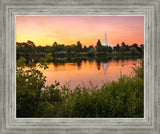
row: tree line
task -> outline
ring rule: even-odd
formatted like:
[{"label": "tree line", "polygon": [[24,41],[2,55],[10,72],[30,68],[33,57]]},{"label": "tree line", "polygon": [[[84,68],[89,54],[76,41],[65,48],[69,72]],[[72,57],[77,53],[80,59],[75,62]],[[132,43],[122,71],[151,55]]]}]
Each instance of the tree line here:
[{"label": "tree line", "polygon": [[122,54],[128,53],[132,55],[139,54],[137,53],[143,52],[144,46],[143,44],[139,45],[135,43],[131,45],[128,45],[124,42],[122,42],[120,46],[120,43],[113,47],[104,46],[102,45],[100,40],[98,40],[96,46],[91,45],[87,47],[87,46],[84,45],[82,48],[82,45],[80,41],[79,42],[78,40],[76,45],[74,44],[71,45],[59,44],[56,42],[53,43],[52,46],[36,46],[33,41],[28,40],[27,42],[22,42],[24,43],[18,42],[16,42],[16,48],[17,54],[24,54],[22,53],[29,54],[35,54],[48,53],[52,53],[56,54],[65,53],[69,54],[70,53],[86,53],[90,56],[94,56],[99,54],[100,53],[114,53],[112,52],[120,53],[124,53]]}]

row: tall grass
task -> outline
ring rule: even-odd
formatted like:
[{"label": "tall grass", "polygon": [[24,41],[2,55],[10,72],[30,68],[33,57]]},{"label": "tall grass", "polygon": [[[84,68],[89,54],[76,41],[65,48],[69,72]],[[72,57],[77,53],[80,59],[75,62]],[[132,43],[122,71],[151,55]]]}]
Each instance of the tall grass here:
[{"label": "tall grass", "polygon": [[[44,108],[47,109],[51,109],[49,104],[49,108],[47,108],[48,104],[48,101],[53,107],[54,105],[54,110],[52,114],[49,114],[48,113],[48,117],[102,117],[128,117],[126,118],[133,117],[143,117],[143,113],[144,105],[143,101],[144,99],[144,90],[143,79],[136,76],[137,77],[130,77],[123,75],[122,74],[117,82],[113,81],[114,82],[104,84],[100,89],[94,87],[93,89],[78,87],[74,90],[70,90],[67,86],[64,85],[61,90],[61,91],[55,87],[48,90],[43,91],[41,95],[41,102],[38,109],[38,114],[36,114],[37,117],[41,117],[41,113],[45,113],[43,112],[45,111],[39,110]],[[52,92],[54,92],[54,98],[51,93]],[[44,94],[48,94],[48,95],[44,97]],[[44,98],[48,98],[45,101]],[[46,105],[40,105],[43,104],[46,103]],[[48,112],[50,113],[50,110]],[[50,97],[52,96],[53,98]]]}]

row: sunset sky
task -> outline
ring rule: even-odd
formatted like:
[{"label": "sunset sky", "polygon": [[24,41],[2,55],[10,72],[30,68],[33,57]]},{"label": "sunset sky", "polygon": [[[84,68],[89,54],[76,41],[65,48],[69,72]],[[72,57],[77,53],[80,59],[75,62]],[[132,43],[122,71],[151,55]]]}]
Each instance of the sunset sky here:
[{"label": "sunset sky", "polygon": [[116,45],[117,43],[122,44],[120,43],[124,42],[129,45],[131,45],[134,43],[140,44],[144,44],[144,17],[142,16],[17,16],[16,19],[16,41],[19,42],[27,42],[27,40],[30,40],[34,42],[36,46],[40,46],[51,45],[55,42],[67,45],[76,44],[77,41],[80,41],[83,46],[85,45],[87,46],[91,45],[95,46],[97,42],[98,39],[100,39],[102,44],[103,41],[105,32],[106,32],[108,40],[110,45]]}]

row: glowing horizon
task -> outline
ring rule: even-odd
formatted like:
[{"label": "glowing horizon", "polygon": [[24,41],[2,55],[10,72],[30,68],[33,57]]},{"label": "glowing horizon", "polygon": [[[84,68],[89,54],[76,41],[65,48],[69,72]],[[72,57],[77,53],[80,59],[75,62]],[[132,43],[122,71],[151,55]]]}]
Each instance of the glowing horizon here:
[{"label": "glowing horizon", "polygon": [[139,45],[144,43],[144,16],[17,16],[16,19],[16,42],[26,42],[29,40],[34,42],[36,46],[42,45],[41,46],[51,45],[55,42],[59,43],[57,44],[62,44],[69,45],[76,44],[78,40],[79,41],[81,42],[82,46],[87,46],[91,45],[95,46],[99,38],[102,44],[103,41],[105,32],[106,32],[108,41],[110,45],[115,45],[120,44],[124,42],[129,45],[136,43]]}]

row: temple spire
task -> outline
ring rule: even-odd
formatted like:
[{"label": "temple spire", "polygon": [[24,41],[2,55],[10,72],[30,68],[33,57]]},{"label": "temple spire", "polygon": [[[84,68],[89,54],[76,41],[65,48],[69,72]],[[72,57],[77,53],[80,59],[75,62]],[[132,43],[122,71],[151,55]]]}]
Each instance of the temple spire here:
[{"label": "temple spire", "polygon": [[106,33],[105,31],[105,37],[102,44],[104,46],[109,46]]}]

